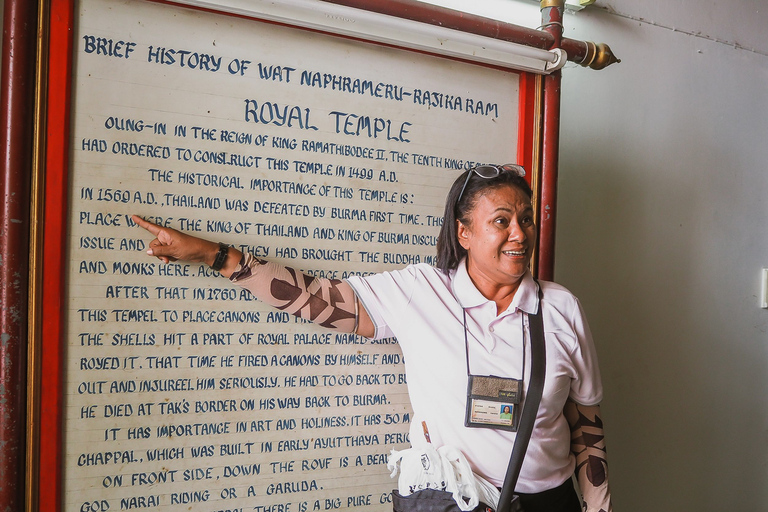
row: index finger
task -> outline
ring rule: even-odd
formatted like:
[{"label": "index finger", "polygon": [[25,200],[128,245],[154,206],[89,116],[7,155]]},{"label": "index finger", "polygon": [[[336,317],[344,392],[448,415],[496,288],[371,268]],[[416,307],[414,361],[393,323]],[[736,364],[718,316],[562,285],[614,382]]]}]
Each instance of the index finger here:
[{"label": "index finger", "polygon": [[148,231],[152,234],[156,236],[161,232],[162,228],[155,224],[145,220],[137,215],[132,215],[132,220],[141,227]]}]

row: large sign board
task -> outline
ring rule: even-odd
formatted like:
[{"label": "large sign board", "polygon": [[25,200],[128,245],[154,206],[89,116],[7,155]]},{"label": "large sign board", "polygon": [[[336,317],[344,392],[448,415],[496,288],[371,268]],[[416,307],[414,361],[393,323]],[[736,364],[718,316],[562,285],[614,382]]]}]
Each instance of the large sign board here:
[{"label": "large sign board", "polygon": [[68,169],[64,170],[67,214],[62,224],[63,274],[58,276],[62,304],[44,345],[60,352],[57,393],[62,429],[53,451],[43,448],[42,460],[61,462],[54,482],[41,481],[41,494],[59,492],[62,510],[244,510],[296,512],[340,509],[389,510],[392,481],[385,463],[389,451],[407,447],[411,413],[397,340],[376,341],[326,331],[266,307],[206,267],[180,262],[164,265],[144,254],[150,236],[131,223],[131,214],[290,265],[314,275],[338,278],[398,268],[414,262],[433,263],[446,190],[461,171],[478,162],[518,162],[530,156],[518,142],[529,76],[512,71],[244,17],[138,0],[82,0],[75,5],[71,60],[70,132],[66,140]]}]

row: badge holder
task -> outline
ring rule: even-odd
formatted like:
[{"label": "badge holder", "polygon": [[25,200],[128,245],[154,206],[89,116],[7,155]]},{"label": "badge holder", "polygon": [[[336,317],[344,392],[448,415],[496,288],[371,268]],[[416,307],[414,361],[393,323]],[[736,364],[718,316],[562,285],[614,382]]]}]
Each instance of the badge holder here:
[{"label": "badge holder", "polygon": [[[468,383],[465,419],[465,426],[473,428],[486,428],[504,430],[516,432],[519,424],[523,390],[523,380],[493,376],[472,375],[470,369],[469,348],[466,324],[466,312],[464,312],[464,330]],[[525,343],[523,343],[523,367],[520,375],[525,374]]]},{"label": "badge holder", "polygon": [[466,427],[499,429],[516,432],[519,422],[522,387],[522,382],[517,379],[504,378],[493,376],[479,376],[470,374],[468,378],[467,404],[465,422]]}]

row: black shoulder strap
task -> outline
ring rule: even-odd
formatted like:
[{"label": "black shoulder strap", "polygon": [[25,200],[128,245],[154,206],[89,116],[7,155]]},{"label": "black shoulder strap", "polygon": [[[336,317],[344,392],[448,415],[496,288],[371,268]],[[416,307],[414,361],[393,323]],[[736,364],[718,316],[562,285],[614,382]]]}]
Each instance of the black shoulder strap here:
[{"label": "black shoulder strap", "polygon": [[517,434],[498,505],[497,512],[509,512],[513,497],[515,488],[533,428],[543,390],[546,362],[546,353],[542,315],[542,296],[541,287],[539,284],[539,303],[537,313],[529,318],[531,341],[531,377]]}]

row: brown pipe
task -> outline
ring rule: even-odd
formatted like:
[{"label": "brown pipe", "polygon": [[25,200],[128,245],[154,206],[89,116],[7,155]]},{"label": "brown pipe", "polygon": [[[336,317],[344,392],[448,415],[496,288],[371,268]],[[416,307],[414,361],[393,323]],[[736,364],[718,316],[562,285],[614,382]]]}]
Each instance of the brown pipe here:
[{"label": "brown pipe", "polygon": [[0,81],[0,95],[2,122],[0,126],[0,139],[2,143],[2,190],[3,202],[0,220],[0,331],[0,450],[0,510],[23,510],[25,493],[26,421],[26,386],[27,314],[29,263],[28,258],[30,220],[30,186],[35,83],[34,79],[37,18],[37,3],[29,0],[4,0],[2,69]]},{"label": "brown pipe", "polygon": [[[540,194],[540,203],[538,268],[538,278],[552,281],[554,277],[554,268],[558,174],[561,84],[561,71],[559,70],[544,77],[544,121],[543,126],[542,173]],[[563,1],[559,0],[561,4],[553,6],[543,6],[542,11],[542,23],[543,29],[552,35],[555,45],[560,43],[563,27]]]},{"label": "brown pipe", "polygon": [[548,48],[548,35],[542,32],[446,8],[412,0],[322,0],[330,3],[355,8],[457,30],[540,48]]},{"label": "brown pipe", "polygon": [[[615,62],[619,62],[607,45],[569,39],[558,37],[556,46],[555,37],[550,31],[533,29],[511,24],[412,0],[322,0],[326,2],[412,20],[424,23],[547,50],[558,47],[566,51],[569,60],[594,69],[601,69]],[[599,51],[599,57],[595,56],[594,51]]]}]

